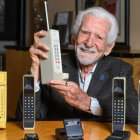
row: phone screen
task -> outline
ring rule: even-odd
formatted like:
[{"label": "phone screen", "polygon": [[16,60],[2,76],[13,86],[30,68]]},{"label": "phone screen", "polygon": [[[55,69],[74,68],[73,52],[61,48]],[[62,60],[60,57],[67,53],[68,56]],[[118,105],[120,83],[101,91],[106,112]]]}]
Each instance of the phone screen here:
[{"label": "phone screen", "polygon": [[124,80],[122,79],[115,79],[114,82],[114,97],[124,97],[124,93],[123,95],[124,89]]},{"label": "phone screen", "polygon": [[33,94],[34,88],[34,77],[24,77],[24,91],[27,91],[23,93],[27,94]]}]

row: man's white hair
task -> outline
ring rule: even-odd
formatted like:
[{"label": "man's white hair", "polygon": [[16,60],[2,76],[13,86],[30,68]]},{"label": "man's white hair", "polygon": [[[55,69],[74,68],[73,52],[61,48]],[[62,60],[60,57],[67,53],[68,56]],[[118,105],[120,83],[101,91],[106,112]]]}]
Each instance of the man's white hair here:
[{"label": "man's white hair", "polygon": [[113,15],[109,12],[103,8],[101,7],[91,7],[93,8],[89,8],[83,11],[79,12],[76,18],[74,25],[73,24],[72,34],[76,36],[78,32],[81,25],[82,21],[85,16],[90,14],[91,15],[95,16],[95,17],[103,19],[107,19],[110,23],[111,25],[108,35],[108,44],[110,45],[115,42],[116,38],[117,40],[118,30],[118,24],[116,19],[114,15]]}]

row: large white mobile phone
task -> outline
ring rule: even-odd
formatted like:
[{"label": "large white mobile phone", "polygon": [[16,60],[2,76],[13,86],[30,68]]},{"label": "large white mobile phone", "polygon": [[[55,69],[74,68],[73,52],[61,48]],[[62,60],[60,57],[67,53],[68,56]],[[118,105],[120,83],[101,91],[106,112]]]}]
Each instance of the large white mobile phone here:
[{"label": "large white mobile phone", "polygon": [[41,78],[42,85],[43,84],[45,84],[50,81],[56,79],[54,80],[64,79],[68,79],[69,76],[68,73],[64,73],[62,72],[62,68],[61,55],[60,46],[59,31],[57,30],[49,29],[48,17],[47,6],[46,8],[47,4],[46,1],[44,1],[46,17],[47,27],[48,27],[47,36],[43,38],[40,39],[40,42],[47,45],[49,48],[50,46],[50,51],[46,53],[48,57],[48,59],[40,59]]},{"label": "large white mobile phone", "polygon": [[42,60],[44,59],[40,59],[41,73],[41,80],[42,84],[45,84],[51,80],[56,79],[54,80],[64,79],[68,79],[68,73],[63,73],[62,70],[61,54],[60,50],[59,33],[57,30],[52,30],[52,29],[48,31],[47,32],[47,36],[41,39],[40,40],[41,43],[46,44],[49,48],[50,46],[50,50],[47,54],[48,56],[48,59]]},{"label": "large white mobile phone", "polygon": [[23,78],[23,126],[24,130],[33,130],[35,127],[35,93],[34,80],[34,76],[32,75],[24,75]]},{"label": "large white mobile phone", "polygon": [[116,131],[117,130],[123,131],[125,128],[125,122],[126,106],[126,78],[124,77],[115,77],[114,79],[113,77],[112,88],[112,132]]}]

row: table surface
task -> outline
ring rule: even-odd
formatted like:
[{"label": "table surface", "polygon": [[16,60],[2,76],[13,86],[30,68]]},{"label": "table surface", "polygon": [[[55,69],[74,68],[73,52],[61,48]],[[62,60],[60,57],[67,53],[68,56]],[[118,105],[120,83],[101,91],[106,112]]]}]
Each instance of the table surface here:
[{"label": "table surface", "polygon": [[[23,140],[25,133],[37,133],[39,137],[40,140],[55,140],[55,129],[58,128],[63,128],[63,122],[61,121],[36,121],[35,125],[35,129],[33,130],[28,131],[23,130],[22,126],[22,122],[7,122],[7,126],[6,129],[0,130],[0,140]],[[110,123],[91,122],[89,120],[88,122],[82,121],[82,126],[84,134],[84,140],[105,140],[111,133],[112,128],[112,124]],[[138,135],[137,130],[137,125],[126,125],[125,130],[131,132],[131,135],[130,140],[140,140],[140,135]]]}]

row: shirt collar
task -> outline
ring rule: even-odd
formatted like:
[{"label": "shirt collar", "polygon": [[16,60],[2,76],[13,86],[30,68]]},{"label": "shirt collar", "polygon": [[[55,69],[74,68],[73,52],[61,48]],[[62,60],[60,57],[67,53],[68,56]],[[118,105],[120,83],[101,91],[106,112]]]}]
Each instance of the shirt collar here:
[{"label": "shirt collar", "polygon": [[[94,73],[95,70],[97,66],[98,61],[94,66],[93,65],[92,71],[88,72],[90,73]],[[81,70],[79,66],[79,65],[78,63],[79,71],[80,75],[81,74]]]}]

